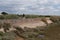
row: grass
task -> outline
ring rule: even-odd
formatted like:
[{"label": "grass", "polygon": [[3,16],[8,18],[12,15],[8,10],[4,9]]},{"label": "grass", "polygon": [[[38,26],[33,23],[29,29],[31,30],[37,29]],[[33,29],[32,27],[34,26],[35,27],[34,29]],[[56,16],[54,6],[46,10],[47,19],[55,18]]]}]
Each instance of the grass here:
[{"label": "grass", "polygon": [[45,39],[48,40],[60,40],[60,23],[58,23],[50,25],[46,31],[44,32],[46,32],[46,36]]},{"label": "grass", "polygon": [[[0,40],[15,40],[16,36],[15,36],[16,34],[14,32],[6,32],[6,33],[2,33],[0,32],[1,35],[0,35]],[[2,35],[2,36],[1,36]]]},{"label": "grass", "polygon": [[[25,31],[22,33],[21,32],[17,34],[19,34],[25,38],[25,40],[60,40],[60,22],[58,23],[51,24],[46,26],[46,27],[42,29],[42,28],[37,27],[37,28],[26,28],[24,29]],[[18,32],[19,32],[19,31]]]},{"label": "grass", "polygon": [[[31,15],[25,15],[26,18],[42,18],[45,23],[45,19],[43,18],[48,17],[52,18],[50,19],[55,23],[45,26],[47,27],[42,28],[38,27],[34,28],[27,28],[21,29],[23,28],[17,28],[19,27],[15,28],[18,30],[11,32],[13,31],[9,32],[5,32],[5,33],[0,32],[0,40],[15,40],[16,38],[18,36],[23,38],[25,40],[60,40],[60,17],[47,16],[43,16]],[[17,18],[24,16],[22,15],[3,15],[5,16],[1,15],[0,14],[0,19],[19,19]],[[7,26],[10,27],[10,26],[11,25],[7,24],[4,26],[7,27]],[[1,25],[0,24],[0,26],[1,26]],[[17,36],[16,36],[16,35],[17,35]]]},{"label": "grass", "polygon": [[27,28],[21,29],[23,28],[16,28],[18,29],[14,32],[8,32],[4,33],[0,32],[0,40],[3,40],[1,39],[6,40],[15,40],[16,36],[15,38],[16,35],[23,38],[23,39],[28,40],[60,40],[60,22],[58,23],[56,23],[48,25],[44,28],[36,27],[38,28]]},{"label": "grass", "polygon": [[0,15],[0,19],[18,19],[19,17],[19,16],[11,14],[7,15]]}]

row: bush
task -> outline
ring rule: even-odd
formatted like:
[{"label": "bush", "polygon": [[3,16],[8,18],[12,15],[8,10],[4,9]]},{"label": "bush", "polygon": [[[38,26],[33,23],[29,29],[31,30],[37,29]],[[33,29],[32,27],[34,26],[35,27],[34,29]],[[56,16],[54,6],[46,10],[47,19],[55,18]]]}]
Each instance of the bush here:
[{"label": "bush", "polygon": [[4,12],[0,13],[3,15],[8,15],[8,13]]},{"label": "bush", "polygon": [[7,15],[6,14],[5,19],[18,19],[20,17],[16,15]]},{"label": "bush", "polygon": [[4,19],[6,18],[2,15],[0,15],[0,19]]},{"label": "bush", "polygon": [[0,19],[18,19],[20,17],[16,15],[11,14],[13,15],[8,14],[10,15],[0,15]]},{"label": "bush", "polygon": [[51,19],[54,23],[58,23],[60,19],[58,18],[60,17],[50,17],[50,21]]},{"label": "bush", "polygon": [[5,33],[1,34],[4,36],[0,36],[0,40],[15,40],[16,36],[15,38],[16,34],[13,32],[7,32],[9,33]]},{"label": "bush", "polygon": [[6,31],[10,29],[8,28],[12,28],[11,27],[10,23],[3,23],[2,27],[3,27],[5,32],[8,32]]}]

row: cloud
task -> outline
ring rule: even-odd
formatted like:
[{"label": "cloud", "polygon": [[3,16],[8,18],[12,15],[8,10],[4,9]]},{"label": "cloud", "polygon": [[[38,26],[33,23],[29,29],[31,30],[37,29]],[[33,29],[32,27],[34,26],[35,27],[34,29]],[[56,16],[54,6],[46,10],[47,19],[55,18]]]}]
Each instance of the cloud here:
[{"label": "cloud", "polygon": [[36,0],[41,4],[49,3],[48,2],[48,0]]},{"label": "cloud", "polygon": [[54,0],[53,2],[56,4],[60,4],[60,0]]},{"label": "cloud", "polygon": [[21,13],[19,14],[24,13],[31,14],[29,13],[33,14],[31,13],[35,14],[33,13],[38,14],[45,14],[43,13],[48,14],[55,14],[53,13],[58,14],[60,13],[59,10],[60,12],[60,0],[0,0],[0,12],[3,11],[5,11],[9,13]]},{"label": "cloud", "polygon": [[52,11],[60,11],[60,10],[56,9],[54,10]]},{"label": "cloud", "polygon": [[48,8],[54,10],[52,9],[56,9],[52,6],[49,6]]}]

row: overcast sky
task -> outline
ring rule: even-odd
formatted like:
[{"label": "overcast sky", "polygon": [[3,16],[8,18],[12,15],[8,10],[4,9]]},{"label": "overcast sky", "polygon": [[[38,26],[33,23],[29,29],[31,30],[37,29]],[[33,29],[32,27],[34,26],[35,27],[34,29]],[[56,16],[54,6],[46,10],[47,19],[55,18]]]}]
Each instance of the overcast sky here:
[{"label": "overcast sky", "polygon": [[22,14],[24,13],[29,14],[40,14],[47,15],[45,14],[50,15],[60,15],[60,0],[0,0],[0,12],[4,11],[9,13]]}]

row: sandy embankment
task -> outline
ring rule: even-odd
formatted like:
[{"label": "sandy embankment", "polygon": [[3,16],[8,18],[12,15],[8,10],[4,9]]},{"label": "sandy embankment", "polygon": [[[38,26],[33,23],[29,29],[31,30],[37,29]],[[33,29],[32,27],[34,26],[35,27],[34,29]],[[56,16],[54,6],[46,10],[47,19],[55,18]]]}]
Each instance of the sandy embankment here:
[{"label": "sandy embankment", "polygon": [[[24,27],[32,28],[36,28],[38,26],[44,26],[48,25],[39,18],[35,18],[33,19],[23,19],[17,22],[16,24],[20,26],[19,27],[25,28]],[[48,24],[53,23],[51,20],[47,19],[46,20],[46,21]]]},{"label": "sandy embankment", "polygon": [[[28,19],[14,19],[4,20],[0,20],[2,22],[7,22],[12,24],[10,25],[18,26],[24,28],[25,27],[34,28],[38,26],[46,26],[47,24],[40,19],[42,18],[32,18],[34,19],[30,18]],[[52,23],[52,21],[48,19],[46,19],[46,21],[48,24]]]}]

